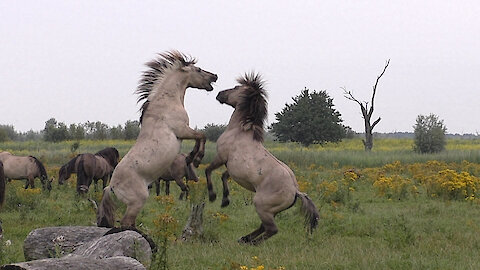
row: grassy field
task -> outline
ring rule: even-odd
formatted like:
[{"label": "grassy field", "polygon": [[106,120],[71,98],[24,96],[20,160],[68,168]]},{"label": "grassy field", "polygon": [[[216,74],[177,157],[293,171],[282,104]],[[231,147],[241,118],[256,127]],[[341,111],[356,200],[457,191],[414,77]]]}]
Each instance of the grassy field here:
[{"label": "grassy field", "polygon": [[[480,201],[477,197],[480,186],[480,140],[448,140],[446,152],[433,155],[421,155],[412,152],[413,140],[403,139],[399,140],[387,139],[376,140],[373,153],[364,153],[361,140],[353,139],[337,144],[305,148],[295,144],[266,143],[268,149],[294,170],[301,190],[308,193],[320,211],[319,227],[312,236],[306,233],[298,205],[276,216],[279,233],[260,246],[248,246],[237,244],[237,239],[255,229],[260,223],[251,201],[252,195],[231,181],[231,205],[220,209],[220,198],[213,203],[207,202],[204,214],[204,238],[193,243],[176,241],[186,223],[192,201],[177,201],[180,190],[172,184],[173,197],[151,195],[144,209],[137,219],[138,227],[154,235],[165,231],[168,236],[167,249],[169,269],[411,269],[480,269],[480,261],[476,260],[480,247]],[[51,193],[45,193],[38,189],[23,190],[23,183],[19,181],[8,182],[6,203],[0,211],[0,218],[3,222],[4,238],[0,248],[0,263],[24,261],[22,242],[31,230],[38,227],[72,225],[95,225],[95,213],[91,203],[75,194],[75,177],[66,185],[60,186],[55,182]],[[71,150],[72,142],[57,143],[33,142],[18,143],[0,143],[0,149],[23,155],[34,155],[44,163],[50,176],[57,175],[59,167],[75,154]],[[95,152],[107,146],[117,147],[122,157],[134,143],[130,141],[81,141],[77,152]],[[193,201],[205,200],[206,190],[203,179],[205,164],[196,171],[203,178],[199,183],[190,185]],[[204,163],[210,162],[215,154],[215,145],[209,142]],[[216,193],[221,193],[220,169],[213,174]],[[102,193],[91,190],[88,196],[98,201]],[[185,152],[192,147],[192,143],[184,143]],[[4,245],[9,239],[12,245]],[[119,208],[118,217],[123,213]]]}]

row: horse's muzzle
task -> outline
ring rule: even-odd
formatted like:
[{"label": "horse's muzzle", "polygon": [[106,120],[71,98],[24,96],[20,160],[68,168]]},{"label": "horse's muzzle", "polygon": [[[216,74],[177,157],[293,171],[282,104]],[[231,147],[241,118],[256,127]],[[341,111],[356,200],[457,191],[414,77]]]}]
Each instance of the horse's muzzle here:
[{"label": "horse's muzzle", "polygon": [[225,103],[227,99],[227,95],[226,94],[224,91],[222,91],[218,93],[216,98],[221,104]]}]

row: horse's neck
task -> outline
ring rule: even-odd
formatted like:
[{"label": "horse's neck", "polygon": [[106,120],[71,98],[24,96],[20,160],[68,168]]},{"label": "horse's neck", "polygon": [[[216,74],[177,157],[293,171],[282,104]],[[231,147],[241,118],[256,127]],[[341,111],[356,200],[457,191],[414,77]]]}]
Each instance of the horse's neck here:
[{"label": "horse's neck", "polygon": [[149,106],[160,103],[162,105],[174,103],[184,106],[184,97],[187,86],[187,80],[179,72],[173,72],[166,75],[162,80],[155,88],[153,96],[151,98],[149,97],[150,102]]},{"label": "horse's neck", "polygon": [[238,110],[236,109],[235,109],[231,117],[227,126],[227,129],[232,129],[236,128],[241,127],[242,123],[241,123],[242,121],[241,116]]}]

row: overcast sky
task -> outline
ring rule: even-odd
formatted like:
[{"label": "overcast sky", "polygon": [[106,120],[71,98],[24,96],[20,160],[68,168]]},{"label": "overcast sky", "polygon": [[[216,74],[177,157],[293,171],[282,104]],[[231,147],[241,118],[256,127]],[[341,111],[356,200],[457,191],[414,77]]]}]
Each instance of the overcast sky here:
[{"label": "overcast sky", "polygon": [[254,70],[264,74],[269,94],[269,124],[275,121],[275,115],[305,87],[314,90],[326,90],[334,100],[335,107],[341,114],[345,124],[360,132],[364,131],[359,105],[344,98],[342,86],[352,91],[358,100],[370,100],[373,86],[387,59],[391,59],[390,65],[378,85],[374,116],[383,118],[374,130],[378,132],[412,131],[417,115],[434,113],[444,120],[449,133],[480,133],[480,1],[190,1],[19,1],[1,0],[0,7],[0,124],[12,124],[18,131],[41,130],[51,116],[66,124],[99,121],[112,125],[123,124],[128,120],[137,120],[139,115],[134,92],[145,63],[164,50],[177,49],[198,59],[198,66],[218,74],[219,78],[212,93],[192,89],[187,90],[185,106],[190,118],[190,126],[202,128],[206,123],[227,124],[232,111],[230,107],[218,103],[215,99],[217,91],[235,86],[235,78],[245,72]]}]

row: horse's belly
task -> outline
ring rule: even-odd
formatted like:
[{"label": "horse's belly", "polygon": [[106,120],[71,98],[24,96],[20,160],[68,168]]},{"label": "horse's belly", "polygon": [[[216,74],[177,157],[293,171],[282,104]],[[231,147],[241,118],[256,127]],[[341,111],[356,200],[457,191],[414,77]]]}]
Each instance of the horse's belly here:
[{"label": "horse's belly", "polygon": [[117,171],[123,169],[131,170],[141,177],[148,184],[159,178],[163,173],[167,172],[171,164],[180,150],[180,143],[176,138],[163,141],[151,140],[147,142],[137,142],[117,166],[114,172],[114,178]]},{"label": "horse's belly", "polygon": [[237,178],[232,177],[239,185],[248,190],[254,192],[256,191],[254,185],[253,187],[252,183],[247,180],[247,181],[243,179]]},{"label": "horse's belly", "polygon": [[255,169],[248,161],[227,161],[227,169],[232,179],[233,179],[241,186],[250,191],[255,192],[255,184],[257,180],[252,173]]},{"label": "horse's belly", "polygon": [[16,164],[13,162],[8,162],[8,161],[4,163],[4,173],[6,178],[17,180],[26,178],[27,176],[27,172],[26,167],[21,167]]}]

